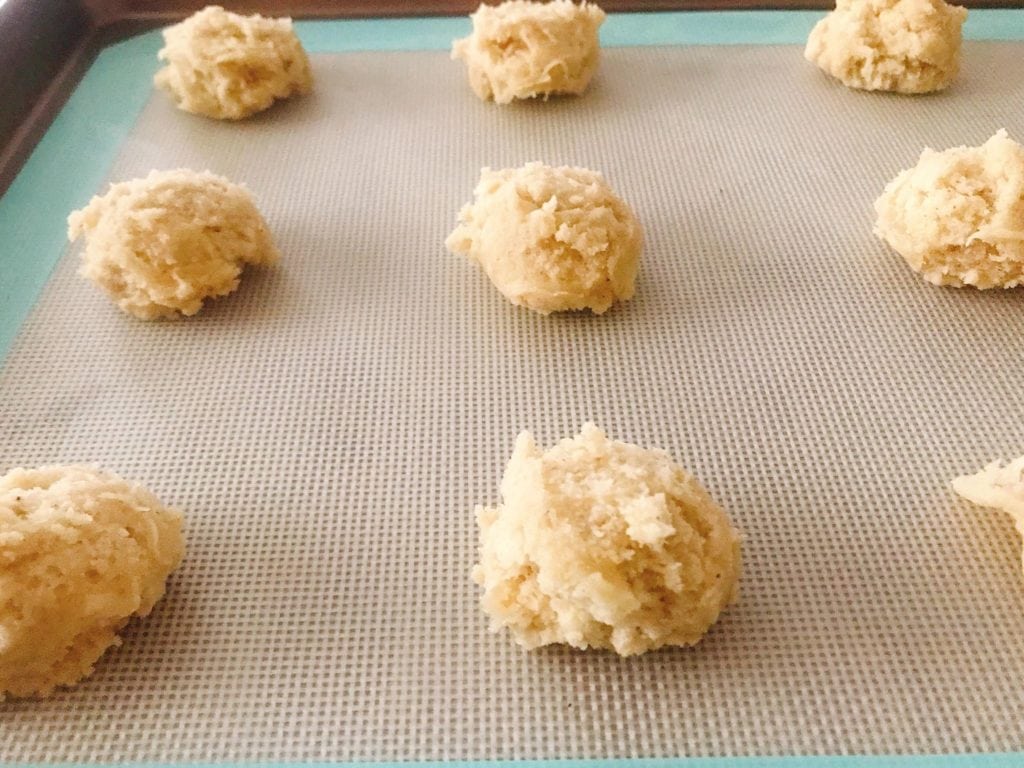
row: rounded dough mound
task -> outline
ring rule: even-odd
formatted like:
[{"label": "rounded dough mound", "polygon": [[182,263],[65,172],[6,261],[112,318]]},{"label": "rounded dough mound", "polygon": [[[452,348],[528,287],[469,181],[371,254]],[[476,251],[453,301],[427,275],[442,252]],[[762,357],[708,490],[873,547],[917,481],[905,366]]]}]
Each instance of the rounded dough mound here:
[{"label": "rounded dough mound", "polygon": [[462,253],[479,262],[495,286],[513,303],[543,313],[590,308],[594,313],[604,313],[615,301],[631,299],[643,241],[641,228],[630,208],[614,194],[600,174],[583,168],[555,167],[533,162],[521,168],[493,171],[485,167],[474,193],[475,201],[465,206],[459,214],[460,223],[445,242],[453,253]]},{"label": "rounded dough mound", "polygon": [[453,43],[452,58],[465,60],[471,87],[480,98],[506,104],[514,100],[557,94],[580,94],[586,89],[597,67],[599,59],[598,30],[606,16],[597,5],[560,0],[544,3],[523,0],[509,0],[497,6],[483,4],[471,16],[474,30],[470,36]]},{"label": "rounded dough mound", "polygon": [[116,634],[132,616],[146,616],[164,593],[165,580],[182,559],[181,513],[166,507],[146,489],[94,468],[52,466],[35,469],[15,469],[0,478],[0,697],[48,696],[58,686],[71,686],[92,672],[95,663],[108,648],[121,642]]},{"label": "rounded dough mound", "polygon": [[122,310],[144,320],[196,314],[205,299],[229,294],[237,287],[244,264],[274,264],[280,257],[268,230],[247,189],[212,173],[181,170],[153,171],[145,178],[113,184],[105,195],[94,197],[86,207],[69,215],[69,238],[73,241],[83,234],[88,238],[80,273],[106,291]]},{"label": "rounded dough mound", "polygon": [[961,27],[967,15],[965,7],[947,5],[943,0],[838,0],[836,9],[813,27],[804,53],[807,59],[851,88],[916,94],[936,91],[947,87],[958,73],[960,64]]},{"label": "rounded dough mound", "polygon": [[916,167],[904,171],[888,184],[875,206],[878,217],[875,232],[902,256],[912,268],[933,284],[958,287],[969,285],[980,289],[1016,287],[1024,282],[1024,149],[1001,131],[980,147],[959,147],[940,152],[925,148]]},{"label": "rounded dough mound", "polygon": [[609,648],[622,655],[638,654],[667,645],[695,645],[736,595],[740,564],[740,542],[727,517],[698,482],[661,451],[610,440],[600,429],[588,422],[577,437],[564,440],[542,454],[529,433],[520,434],[500,487],[504,503],[494,508],[479,507],[480,562],[473,570],[473,579],[484,588],[481,607],[491,617],[492,631],[508,627],[518,643],[528,649],[560,642],[580,648]]},{"label": "rounded dough mound", "polygon": [[163,30],[165,44],[157,56],[167,64],[155,74],[154,84],[169,93],[181,110],[219,119],[238,120],[269,108],[275,100],[309,92],[312,87],[312,77],[307,56],[293,30],[290,18],[266,18],[259,15],[243,16],[228,12],[217,6],[209,6],[180,23]]}]

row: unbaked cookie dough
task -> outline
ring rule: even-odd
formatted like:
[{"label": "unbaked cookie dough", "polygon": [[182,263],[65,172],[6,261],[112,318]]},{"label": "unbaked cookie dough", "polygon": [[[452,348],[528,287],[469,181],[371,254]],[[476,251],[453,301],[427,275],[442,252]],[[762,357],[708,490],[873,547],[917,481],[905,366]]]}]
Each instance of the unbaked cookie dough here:
[{"label": "unbaked cookie dough", "polygon": [[15,469],[0,478],[0,697],[48,696],[56,687],[73,685],[92,672],[95,663],[109,647],[121,643],[117,633],[132,616],[146,616],[164,593],[166,577],[179,565],[183,552],[181,513],[165,506],[145,488],[94,468],[73,466],[51,466],[34,469]]},{"label": "unbaked cookie dough", "polygon": [[594,4],[585,2],[577,4],[569,0],[554,0],[544,3],[521,0],[509,0],[497,6],[482,4],[471,16],[473,31],[471,35],[453,43],[452,60],[462,59],[466,64],[471,88],[482,100],[492,99],[500,105],[516,100],[558,94],[580,94],[586,89],[597,67],[599,59],[598,30],[605,18],[604,12]]},{"label": "unbaked cookie dough", "polygon": [[[1024,537],[1024,455],[1003,466],[999,461],[991,463],[977,474],[959,477],[953,481],[952,488],[962,497],[978,505],[1001,510],[1011,516],[1020,534]],[[1024,550],[1022,550],[1022,566],[1024,566]]]},{"label": "unbaked cookie dough", "polygon": [[542,313],[589,308],[598,315],[608,310],[614,302],[631,299],[643,241],[641,228],[630,208],[614,194],[600,173],[581,168],[553,167],[535,162],[520,168],[494,171],[484,168],[474,194],[475,200],[460,211],[460,223],[446,241],[448,249],[477,261],[501,293],[512,303]]},{"label": "unbaked cookie dough", "polygon": [[94,197],[84,209],[72,213],[68,218],[69,238],[73,241],[83,234],[87,237],[80,273],[101,287],[123,311],[145,320],[196,314],[205,299],[230,294],[237,286],[245,263],[263,265],[276,263],[279,256],[268,229],[248,190],[212,173],[181,170],[154,171],[144,178],[113,184],[105,195]]},{"label": "unbaked cookie dough", "polygon": [[1000,131],[980,147],[959,147],[939,152],[926,148],[915,167],[902,172],[889,183],[875,205],[877,216],[875,232],[931,284],[956,287],[971,286],[981,289],[1015,287],[1024,283],[1024,148]]},{"label": "unbaked cookie dough", "polygon": [[668,645],[696,645],[736,595],[740,566],[740,540],[727,517],[698,482],[662,451],[611,440],[590,422],[577,435],[542,453],[529,433],[520,434],[501,483],[502,503],[496,507],[477,507],[480,534],[480,562],[473,570],[473,579],[483,587],[482,608],[490,616],[492,632],[507,626],[518,643],[528,649],[559,642],[583,649],[604,647],[627,657]]},{"label": "unbaked cookie dough", "polygon": [[182,22],[163,30],[165,44],[157,56],[167,64],[155,74],[154,84],[167,91],[181,110],[218,119],[239,120],[268,108],[277,100],[309,92],[313,86],[308,57],[293,30],[290,18],[266,18],[259,15],[243,16],[229,12],[218,6],[209,6]]},{"label": "unbaked cookie dough", "polygon": [[936,91],[947,87],[958,73],[960,65],[961,27],[967,15],[966,8],[946,4],[943,0],[837,0],[836,8],[812,29],[805,51],[805,57],[824,71],[851,88],[916,94]]}]

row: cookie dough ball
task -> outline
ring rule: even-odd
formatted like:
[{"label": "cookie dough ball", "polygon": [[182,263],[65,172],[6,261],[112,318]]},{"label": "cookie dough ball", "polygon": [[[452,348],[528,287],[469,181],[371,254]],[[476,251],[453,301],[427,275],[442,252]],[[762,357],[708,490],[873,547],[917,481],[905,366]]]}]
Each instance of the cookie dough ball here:
[{"label": "cookie dough ball", "polygon": [[[1004,466],[998,461],[990,464],[977,474],[960,477],[953,481],[952,488],[962,497],[978,505],[1001,510],[1011,516],[1020,534],[1024,537],[1024,455]],[[1024,551],[1022,551],[1022,565],[1024,565]]]},{"label": "cookie dough ball", "polygon": [[943,0],[837,0],[836,9],[813,27],[805,51],[805,58],[850,88],[917,94],[937,91],[947,87],[958,73],[960,64],[961,27],[967,15],[965,7],[947,5]]},{"label": "cookie dough ball", "polygon": [[154,85],[167,91],[181,110],[218,119],[238,120],[269,108],[276,100],[310,92],[313,85],[308,57],[293,30],[290,18],[266,18],[259,15],[243,16],[228,12],[217,6],[209,6],[180,23],[163,30],[165,44],[157,56],[167,64],[155,74]]},{"label": "cookie dough ball", "polygon": [[1024,149],[1001,131],[980,147],[959,147],[940,152],[925,148],[916,166],[899,174],[886,188],[875,204],[877,214],[876,233],[930,283],[947,286],[973,286],[980,289],[1016,287],[1024,282]]},{"label": "cookie dough ball", "polygon": [[542,313],[589,308],[600,315],[615,302],[631,299],[643,241],[642,230],[630,208],[614,194],[600,174],[583,168],[553,167],[534,162],[520,168],[495,171],[483,168],[473,203],[466,205],[459,214],[460,223],[445,242],[451,252],[465,254],[478,262],[501,293],[514,304]]},{"label": "cookie dough ball", "polygon": [[145,178],[113,184],[105,195],[94,197],[86,207],[69,215],[69,238],[73,241],[85,233],[87,241],[80,273],[101,287],[123,311],[145,320],[196,314],[205,299],[226,295],[236,289],[244,264],[274,264],[279,256],[266,224],[246,189],[212,173],[181,170],[153,171]]},{"label": "cookie dough ball", "polygon": [[470,36],[453,42],[452,59],[466,62],[471,87],[480,98],[506,104],[515,100],[557,94],[580,94],[586,89],[598,65],[599,55],[598,30],[605,18],[604,12],[595,5],[586,3],[577,4],[569,0],[555,0],[545,3],[522,0],[508,0],[497,6],[482,4],[471,16],[473,31]]},{"label": "cookie dough ball", "polygon": [[117,633],[132,616],[146,616],[164,593],[166,579],[182,560],[183,548],[180,513],[163,505],[150,491],[116,476],[88,467],[52,466],[35,469],[15,469],[0,478],[0,697],[48,696],[58,686],[71,686],[92,672],[95,663],[109,647],[121,643]]},{"label": "cookie dough ball", "polygon": [[473,579],[483,587],[482,608],[491,618],[492,632],[506,626],[520,645],[528,649],[557,642],[583,649],[604,648],[628,656],[670,645],[696,645],[736,595],[740,564],[740,542],[726,515],[699,484],[664,452],[610,440],[599,428],[588,422],[577,437],[563,440],[547,452],[540,451],[529,433],[520,434],[501,483],[502,505],[476,509],[480,533],[480,562],[473,570]]}]

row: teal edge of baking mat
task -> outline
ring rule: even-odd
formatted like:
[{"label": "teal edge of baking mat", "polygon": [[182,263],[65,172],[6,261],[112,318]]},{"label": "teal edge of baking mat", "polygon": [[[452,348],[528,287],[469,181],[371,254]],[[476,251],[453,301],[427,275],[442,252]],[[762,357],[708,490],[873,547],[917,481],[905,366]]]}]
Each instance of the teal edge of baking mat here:
[{"label": "teal edge of baking mat", "polygon": [[[159,32],[149,32],[113,45],[101,52],[0,202],[0,348],[0,362],[64,249],[67,213],[83,204],[95,193],[151,93],[151,79],[161,41]],[[601,32],[603,46],[770,44],[802,44],[822,11],[736,11],[612,14]],[[491,768],[665,768],[681,765],[691,768],[868,768],[896,765],[900,768],[1022,768],[1024,753],[965,755],[736,757],[708,758],[529,761],[418,763],[432,768],[484,766]],[[467,18],[313,21],[296,23],[298,33],[309,53],[364,51],[448,50],[453,38],[465,35],[470,27]],[[972,10],[963,31],[966,40],[1024,40],[1024,9]],[[401,768],[409,763],[330,763],[365,768]]]},{"label": "teal edge of baking mat", "polygon": [[[85,204],[96,191],[151,93],[151,75],[156,69],[161,36],[156,30],[113,45],[101,52],[0,202],[0,363],[64,249],[67,213]],[[766,44],[803,44],[814,23],[825,14],[818,11],[731,11],[612,14],[601,31],[603,46]],[[310,53],[364,51],[447,50],[452,40],[469,32],[468,18],[451,18],[346,20],[297,22],[297,32]],[[965,38],[975,40],[1024,40],[1024,9],[972,9],[964,29]]]}]

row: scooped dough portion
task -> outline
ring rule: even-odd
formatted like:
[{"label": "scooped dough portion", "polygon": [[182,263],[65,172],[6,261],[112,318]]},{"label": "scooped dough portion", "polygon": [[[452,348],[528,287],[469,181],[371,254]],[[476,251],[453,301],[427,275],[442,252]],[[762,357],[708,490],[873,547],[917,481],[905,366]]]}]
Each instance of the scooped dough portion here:
[{"label": "scooped dough portion", "polygon": [[958,74],[960,65],[961,27],[967,15],[966,8],[946,4],[941,0],[837,0],[836,8],[812,29],[805,51],[805,57],[824,71],[851,88],[917,94],[945,89]]},{"label": "scooped dough portion", "polygon": [[528,649],[560,642],[582,649],[603,648],[628,656],[670,645],[695,645],[736,596],[740,564],[740,540],[727,517],[698,482],[662,451],[611,440],[598,427],[588,422],[579,434],[542,453],[529,433],[520,433],[501,485],[503,502],[496,507],[479,507],[476,514],[480,530],[480,562],[473,570],[473,579],[483,587],[482,608],[491,618],[492,632],[507,626],[518,643]]},{"label": "scooped dough portion", "polygon": [[473,31],[471,36],[453,42],[452,59],[466,62],[471,87],[480,98],[506,104],[514,100],[557,94],[580,94],[586,89],[597,67],[599,59],[598,30],[605,18],[605,13],[596,5],[585,2],[577,4],[569,0],[554,0],[544,3],[525,0],[508,0],[497,6],[482,4],[471,16]]},{"label": "scooped dough portion", "polygon": [[493,171],[485,167],[474,193],[475,201],[465,206],[459,214],[460,223],[445,242],[451,252],[465,254],[478,262],[501,293],[514,304],[542,313],[589,308],[598,315],[608,310],[614,302],[631,299],[643,241],[642,230],[630,208],[614,194],[600,173],[581,168],[551,167],[535,161],[521,168]]},{"label": "scooped dough portion", "polygon": [[94,197],[86,207],[69,215],[69,238],[73,241],[83,234],[88,238],[80,273],[101,287],[123,311],[145,320],[195,314],[206,299],[226,295],[236,290],[244,264],[273,264],[280,258],[268,229],[247,189],[213,173],[181,170],[154,171],[144,178],[113,184],[105,195]]},{"label": "scooped dough portion", "polygon": [[[1018,531],[1024,536],[1024,455],[1003,466],[999,460],[992,463],[976,474],[960,477],[953,481],[952,488],[962,497],[978,505],[1001,510],[1012,517]],[[1024,551],[1022,551],[1022,565],[1024,565]]]},{"label": "scooped dough portion", "polygon": [[149,490],[92,467],[50,466],[37,469],[15,469],[0,478],[0,697],[48,696],[58,686],[71,686],[92,672],[95,663],[109,647],[121,643],[117,633],[131,617],[147,615],[164,593],[166,579],[183,557],[181,513],[164,506]]},{"label": "scooped dough portion", "polygon": [[182,22],[163,30],[165,44],[157,57],[167,64],[155,74],[154,84],[169,93],[181,110],[218,119],[238,120],[269,108],[276,100],[310,92],[313,85],[308,57],[293,30],[290,18],[266,18],[259,15],[243,16],[229,12],[218,6],[209,6]]},{"label": "scooped dough portion", "polygon": [[926,148],[915,167],[902,172],[889,183],[875,205],[877,216],[875,232],[931,284],[949,286],[973,286],[980,289],[1016,287],[1024,282],[1024,148],[1000,131],[980,147],[958,147],[939,152]]}]

